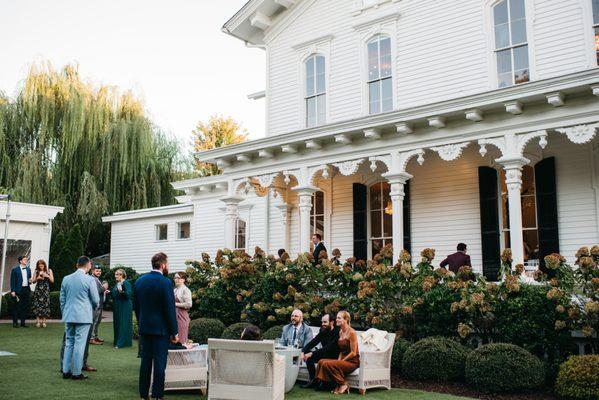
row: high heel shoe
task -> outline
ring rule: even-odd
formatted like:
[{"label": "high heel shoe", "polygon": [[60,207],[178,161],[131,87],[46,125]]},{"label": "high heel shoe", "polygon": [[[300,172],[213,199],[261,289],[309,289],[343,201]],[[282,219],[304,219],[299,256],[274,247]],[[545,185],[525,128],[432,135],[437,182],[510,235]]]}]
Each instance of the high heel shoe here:
[{"label": "high heel shoe", "polygon": [[337,387],[335,391],[333,391],[333,394],[350,394],[350,389],[349,385],[345,384],[341,386],[345,386],[345,389],[341,390],[338,388]]}]

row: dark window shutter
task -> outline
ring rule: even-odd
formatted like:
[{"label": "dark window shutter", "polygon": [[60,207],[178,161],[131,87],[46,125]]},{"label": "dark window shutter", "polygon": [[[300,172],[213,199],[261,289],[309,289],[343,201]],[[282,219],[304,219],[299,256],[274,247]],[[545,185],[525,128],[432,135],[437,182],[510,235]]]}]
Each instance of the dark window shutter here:
[{"label": "dark window shutter", "polygon": [[498,175],[495,169],[488,167],[479,167],[478,173],[479,179],[480,213],[482,245],[482,253],[483,273],[486,278],[490,280],[497,280],[500,264],[500,240],[498,188]]},{"label": "dark window shutter", "polygon": [[353,249],[355,260],[367,260],[367,247],[368,243],[367,232],[367,188],[365,185],[358,183],[353,183]]},{"label": "dark window shutter", "polygon": [[[404,186],[405,197],[403,203],[403,231],[404,235],[403,242],[403,248],[407,251],[411,253],[411,230],[410,207],[410,181],[408,180]],[[394,255],[395,260],[398,255]]]},{"label": "dark window shutter", "polygon": [[543,160],[535,165],[535,182],[537,209],[537,218],[539,241],[539,255],[541,266],[544,269],[544,257],[552,253],[559,253],[558,215],[557,208],[557,200],[555,170],[555,158],[551,157]]}]

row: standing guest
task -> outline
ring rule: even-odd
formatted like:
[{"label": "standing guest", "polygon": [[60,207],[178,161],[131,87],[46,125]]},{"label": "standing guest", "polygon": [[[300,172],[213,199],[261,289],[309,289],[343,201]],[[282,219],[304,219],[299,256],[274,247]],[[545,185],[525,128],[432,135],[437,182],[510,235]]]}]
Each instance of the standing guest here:
[{"label": "standing guest", "polygon": [[286,346],[293,346],[297,348],[302,348],[302,346],[312,340],[313,334],[310,328],[303,320],[303,314],[301,310],[296,309],[292,312],[290,324],[283,327],[282,338],[283,344]]},{"label": "standing guest", "polygon": [[[337,359],[339,355],[338,343],[339,337],[339,327],[335,327],[335,322],[329,313],[322,315],[321,322],[321,328],[318,334],[308,343],[303,347],[301,357],[306,364],[309,375],[309,380],[307,384],[300,386],[303,388],[314,388],[318,387],[319,383],[315,378],[316,372],[315,364],[324,359]],[[318,344],[321,348],[316,348]]]},{"label": "standing guest", "polygon": [[32,282],[36,284],[35,290],[32,297],[32,310],[37,320],[36,327],[40,327],[47,328],[46,319],[50,317],[50,284],[54,283],[54,278],[52,270],[48,268],[47,263],[43,260],[38,260],[36,264],[35,272],[32,278]]},{"label": "standing guest", "polygon": [[286,250],[282,248],[280,249],[279,249],[277,253],[279,258],[282,258],[283,254],[287,253],[286,252]]},{"label": "standing guest", "polygon": [[[135,311],[139,325],[139,329],[141,352],[141,361],[139,379],[139,394],[142,399],[149,399],[150,382],[152,382],[152,397],[156,399],[163,399],[164,391],[165,372],[167,361],[169,342],[174,343],[178,341],[177,323],[174,294],[171,281],[165,277],[168,273],[168,260],[165,253],[157,253],[151,258],[152,271],[140,277],[135,284],[135,292],[136,298]],[[153,380],[151,376],[153,370]]]},{"label": "standing guest", "polygon": [[244,329],[241,334],[241,340],[255,341],[259,341],[262,340],[262,335],[260,330],[257,326],[253,325],[250,325],[245,328]]},{"label": "standing guest", "polygon": [[188,311],[192,306],[192,295],[190,289],[185,284],[188,275],[184,272],[178,272],[174,275],[175,287],[174,292],[179,339],[184,345],[188,340],[188,336],[190,320]]},{"label": "standing guest", "polygon": [[108,285],[100,281],[102,270],[100,265],[95,265],[92,270],[92,277],[96,285],[98,292],[100,301],[98,307],[94,311],[92,328],[90,332],[90,338],[89,343],[95,345],[101,345],[105,341],[98,336],[99,325],[101,321],[102,317],[103,307],[106,295],[106,294],[110,292],[108,289]]},{"label": "standing guest", "polygon": [[19,265],[15,266],[11,271],[10,285],[11,291],[11,296],[13,300],[12,314],[13,320],[13,328],[19,328],[18,321],[20,318],[20,327],[27,327],[25,323],[29,307],[30,289],[29,284],[32,278],[31,270],[27,264],[29,259],[25,256],[19,256],[18,261]]},{"label": "standing guest", "polygon": [[326,248],[323,243],[321,235],[317,233],[314,233],[312,237],[312,242],[314,246],[313,256],[314,258],[314,263],[319,263],[319,258],[321,250],[326,252]]},{"label": "standing guest", "polygon": [[87,378],[82,372],[84,353],[88,335],[93,319],[93,311],[99,303],[99,296],[93,280],[88,274],[92,264],[88,257],[82,256],[77,261],[77,271],[67,276],[63,280],[60,293],[60,304],[63,320],[65,324],[65,345],[62,369],[64,379],[72,378],[78,380]]},{"label": "standing guest", "polygon": [[115,277],[117,284],[112,288],[113,306],[114,308],[113,313],[114,343],[116,349],[132,346],[133,327],[132,320],[132,286],[126,279],[126,272],[122,269],[115,270]]},{"label": "standing guest", "polygon": [[472,266],[470,256],[466,254],[467,250],[467,247],[465,243],[459,243],[457,246],[457,252],[450,255],[446,258],[440,263],[440,267],[444,268],[448,265],[451,272],[457,273],[460,267],[465,266]]},{"label": "standing guest", "polygon": [[346,311],[340,311],[337,315],[336,320],[336,324],[339,329],[339,341],[338,339],[339,356],[337,360],[325,359],[321,360],[318,365],[317,379],[324,383],[331,382],[337,385],[333,393],[338,394],[349,393],[349,386],[346,381],[346,376],[356,370],[360,365],[357,334],[355,330],[351,327],[351,321],[350,314]]}]

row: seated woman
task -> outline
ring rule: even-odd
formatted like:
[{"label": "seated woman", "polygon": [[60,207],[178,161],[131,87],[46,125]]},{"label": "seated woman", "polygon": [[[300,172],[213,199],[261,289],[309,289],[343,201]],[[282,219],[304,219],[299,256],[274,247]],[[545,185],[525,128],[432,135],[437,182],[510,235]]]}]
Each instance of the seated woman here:
[{"label": "seated woman", "polygon": [[349,393],[349,386],[346,381],[345,377],[361,366],[360,365],[357,334],[351,326],[351,319],[350,314],[346,311],[341,311],[337,314],[336,323],[340,330],[339,335],[338,346],[340,354],[338,360],[328,359],[321,359],[318,364],[317,379],[324,383],[335,383],[336,387],[333,393],[338,394]]},{"label": "seated woman", "polygon": [[245,340],[256,341],[262,340],[262,337],[260,329],[256,326],[254,325],[250,325],[245,328],[241,334],[241,340]]}]

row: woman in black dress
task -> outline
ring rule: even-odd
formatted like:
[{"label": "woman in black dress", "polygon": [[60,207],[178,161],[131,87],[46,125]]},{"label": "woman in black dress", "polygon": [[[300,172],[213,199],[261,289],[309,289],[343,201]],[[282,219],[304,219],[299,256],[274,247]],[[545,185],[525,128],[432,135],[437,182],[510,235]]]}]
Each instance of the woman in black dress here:
[{"label": "woman in black dress", "polygon": [[49,269],[45,261],[41,259],[37,261],[35,271],[31,281],[36,284],[32,299],[32,307],[33,313],[37,319],[36,327],[40,327],[47,328],[46,319],[50,317],[50,284],[54,282],[53,270]]}]

